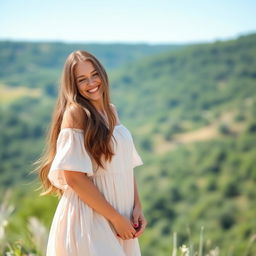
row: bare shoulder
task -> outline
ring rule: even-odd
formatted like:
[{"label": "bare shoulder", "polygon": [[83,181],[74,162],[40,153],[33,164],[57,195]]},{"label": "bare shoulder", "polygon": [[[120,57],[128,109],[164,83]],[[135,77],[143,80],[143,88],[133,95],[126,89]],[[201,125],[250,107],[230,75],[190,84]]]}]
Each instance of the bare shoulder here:
[{"label": "bare shoulder", "polygon": [[72,128],[83,129],[86,118],[86,116],[85,112],[82,107],[81,107],[78,105],[70,105],[66,107],[66,108],[63,115],[63,121],[62,119],[61,129],[64,128]]},{"label": "bare shoulder", "polygon": [[112,103],[110,103],[110,105],[114,111],[115,112],[117,113],[117,109],[115,105]]},{"label": "bare shoulder", "polygon": [[117,121],[118,124],[120,124],[120,122],[117,110],[116,106],[112,103],[110,103],[110,105],[112,108],[115,114]]}]

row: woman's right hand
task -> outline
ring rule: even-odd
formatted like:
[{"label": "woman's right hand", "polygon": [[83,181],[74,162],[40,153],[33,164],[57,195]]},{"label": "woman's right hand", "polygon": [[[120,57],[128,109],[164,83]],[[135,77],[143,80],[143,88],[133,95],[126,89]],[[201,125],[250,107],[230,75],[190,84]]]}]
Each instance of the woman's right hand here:
[{"label": "woman's right hand", "polygon": [[132,221],[127,218],[123,216],[121,214],[116,217],[114,218],[116,219],[111,220],[111,222],[118,236],[124,240],[132,239],[136,233],[136,231],[133,226]]}]

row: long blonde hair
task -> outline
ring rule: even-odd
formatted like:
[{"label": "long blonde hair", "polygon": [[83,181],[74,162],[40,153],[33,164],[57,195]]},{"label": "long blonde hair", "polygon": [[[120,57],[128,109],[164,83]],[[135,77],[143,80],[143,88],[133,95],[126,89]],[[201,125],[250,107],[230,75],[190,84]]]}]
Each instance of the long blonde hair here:
[{"label": "long blonde hair", "polygon": [[[51,123],[47,133],[45,146],[42,155],[34,164],[37,166],[34,171],[38,173],[42,185],[39,189],[43,190],[40,194],[41,196],[51,194],[55,194],[59,197],[63,194],[62,190],[52,185],[47,176],[56,153],[56,144],[59,133],[61,129],[61,125],[64,113],[66,109],[70,104],[79,106],[85,111],[86,121],[85,119],[83,128],[84,132],[84,144],[86,149],[92,160],[96,162],[98,167],[104,168],[104,165],[102,161],[102,156],[104,156],[106,161],[111,161],[113,155],[111,139],[116,122],[115,114],[110,104],[109,82],[107,74],[101,63],[93,55],[86,51],[79,50],[70,53],[65,61],[59,85],[59,91],[58,96],[53,114]],[[90,61],[99,74],[103,88],[103,106],[107,116],[108,126],[102,117],[90,101],[81,95],[79,92],[76,84],[74,72],[76,65],[79,61]]]}]

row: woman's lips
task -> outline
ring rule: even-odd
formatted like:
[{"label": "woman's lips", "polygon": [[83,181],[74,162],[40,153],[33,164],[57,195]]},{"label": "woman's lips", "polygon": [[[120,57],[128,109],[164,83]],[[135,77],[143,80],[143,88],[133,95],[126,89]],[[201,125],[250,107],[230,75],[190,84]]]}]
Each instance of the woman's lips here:
[{"label": "woman's lips", "polygon": [[86,91],[90,93],[92,93],[90,94],[97,92],[98,91],[100,86],[97,86],[89,90]]}]

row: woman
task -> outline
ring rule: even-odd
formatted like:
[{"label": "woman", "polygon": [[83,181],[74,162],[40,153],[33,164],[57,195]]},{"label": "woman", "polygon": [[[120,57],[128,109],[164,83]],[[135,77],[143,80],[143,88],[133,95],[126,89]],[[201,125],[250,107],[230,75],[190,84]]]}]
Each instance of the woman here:
[{"label": "woman", "polygon": [[105,69],[93,55],[85,51],[75,51],[70,54],[65,62],[60,85],[58,98],[52,120],[52,124],[48,136],[47,149],[39,165],[39,175],[43,185],[44,191],[41,195],[56,193],[60,199],[52,222],[47,245],[47,256],[134,256],[141,255],[138,239],[145,229],[147,222],[143,214],[133,170],[133,168],[143,164],[141,159],[136,150],[131,133],[119,120],[115,106],[110,103],[109,83]]}]

